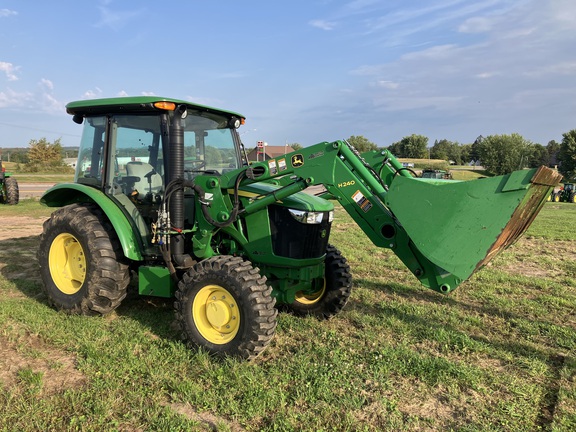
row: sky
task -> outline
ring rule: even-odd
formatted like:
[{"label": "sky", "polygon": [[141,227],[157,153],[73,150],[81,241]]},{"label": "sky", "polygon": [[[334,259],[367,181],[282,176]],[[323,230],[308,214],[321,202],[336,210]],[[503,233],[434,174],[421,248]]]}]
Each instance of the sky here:
[{"label": "sky", "polygon": [[428,136],[430,145],[441,139],[471,144],[478,136],[519,133],[527,140],[544,145],[576,127],[576,2],[572,0],[294,0],[287,2],[257,0],[212,2],[195,0],[177,2],[104,0],[85,2],[74,0],[0,0],[0,147],[26,147],[32,139],[60,140],[63,146],[78,146],[81,129],[64,110],[70,101],[104,97],[150,95],[176,98],[238,112],[248,119],[239,131],[247,148],[262,140],[271,145],[298,143],[304,146],[362,135],[382,148],[413,134]]}]

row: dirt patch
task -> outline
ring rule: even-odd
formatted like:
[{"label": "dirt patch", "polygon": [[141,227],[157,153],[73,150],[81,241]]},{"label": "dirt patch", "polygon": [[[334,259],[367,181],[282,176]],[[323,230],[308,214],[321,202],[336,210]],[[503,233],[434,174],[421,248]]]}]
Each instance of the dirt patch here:
[{"label": "dirt patch", "polygon": [[0,225],[0,272],[7,280],[24,280],[30,282],[39,282],[40,280],[36,258],[36,252],[38,248],[39,237],[42,232],[43,226],[44,218],[36,218],[24,216],[15,216],[11,217],[2,217]]},{"label": "dirt patch", "polygon": [[529,277],[554,278],[558,276],[564,276],[567,270],[565,263],[576,262],[576,252],[574,251],[573,242],[569,241],[552,241],[541,239],[522,238],[514,247],[514,260],[507,263],[499,264],[499,267],[510,274]]},{"label": "dirt patch", "polygon": [[0,335],[0,386],[17,391],[27,391],[42,397],[61,392],[68,389],[78,388],[87,384],[87,378],[77,369],[75,357],[63,351],[50,346],[38,336],[29,334],[24,334],[13,340]]},{"label": "dirt patch", "polygon": [[0,225],[0,240],[12,239],[16,238],[33,236],[41,234],[43,223],[45,219],[34,218],[25,216],[13,216],[11,217],[2,217],[2,222]]},{"label": "dirt patch", "polygon": [[172,403],[166,405],[177,413],[189,419],[202,424],[213,430],[219,430],[225,425],[231,432],[242,432],[246,430],[237,423],[229,421],[223,418],[207,412],[198,413],[190,404],[184,403]]}]

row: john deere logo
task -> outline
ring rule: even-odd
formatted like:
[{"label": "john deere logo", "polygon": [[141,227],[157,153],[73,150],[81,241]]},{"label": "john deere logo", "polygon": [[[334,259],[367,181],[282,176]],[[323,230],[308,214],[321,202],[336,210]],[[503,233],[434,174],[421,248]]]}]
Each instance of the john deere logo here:
[{"label": "john deere logo", "polygon": [[300,154],[296,154],[291,157],[291,163],[294,168],[297,168],[303,166],[304,162],[303,156]]}]

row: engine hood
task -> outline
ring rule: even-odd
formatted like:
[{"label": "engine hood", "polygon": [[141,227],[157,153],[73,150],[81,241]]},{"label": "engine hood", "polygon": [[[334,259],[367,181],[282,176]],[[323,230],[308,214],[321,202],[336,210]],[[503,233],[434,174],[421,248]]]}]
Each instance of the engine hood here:
[{"label": "engine hood", "polygon": [[[299,210],[308,211],[330,211],[334,209],[333,203],[322,198],[311,195],[304,192],[299,192],[281,200],[276,202],[277,205]],[[265,183],[254,183],[249,185],[244,185],[240,187],[239,192],[240,197],[256,200],[281,188],[281,186]],[[229,193],[233,193],[233,191],[229,189]]]}]

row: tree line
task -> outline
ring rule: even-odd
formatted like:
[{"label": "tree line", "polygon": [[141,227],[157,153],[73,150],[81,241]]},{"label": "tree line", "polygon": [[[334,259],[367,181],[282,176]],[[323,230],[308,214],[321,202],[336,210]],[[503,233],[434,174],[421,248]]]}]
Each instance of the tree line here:
[{"label": "tree line", "polygon": [[[433,145],[429,147],[429,140],[426,136],[415,134],[407,136],[385,148],[398,158],[431,159],[439,159],[458,165],[474,164],[480,165],[488,172],[495,175],[502,175],[519,169],[537,167],[543,165],[557,168],[567,181],[576,178],[576,128],[563,134],[561,143],[552,140],[545,146],[525,139],[520,134],[480,136],[471,144],[462,144],[444,139],[435,141]],[[347,141],[361,152],[372,150],[379,150],[378,146],[362,136],[351,136]]]}]

